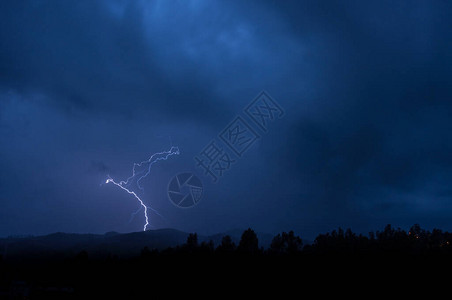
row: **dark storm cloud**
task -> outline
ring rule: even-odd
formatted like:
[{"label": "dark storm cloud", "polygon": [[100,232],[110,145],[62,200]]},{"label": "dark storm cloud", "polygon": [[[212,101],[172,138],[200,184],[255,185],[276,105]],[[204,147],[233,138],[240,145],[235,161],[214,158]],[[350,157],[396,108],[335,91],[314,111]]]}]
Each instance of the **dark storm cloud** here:
[{"label": "dark storm cloud", "polygon": [[104,162],[100,161],[95,161],[91,162],[91,170],[97,172],[99,172],[103,174],[110,172],[111,170]]},{"label": "dark storm cloud", "polygon": [[186,69],[184,78],[168,79],[163,70],[170,61],[160,62],[155,54],[157,50],[146,40],[143,7],[137,2],[129,2],[123,5],[120,17],[108,10],[108,2],[90,1],[57,2],[53,1],[38,1],[31,3],[27,1],[2,2],[0,38],[2,42],[0,56],[1,71],[0,76],[2,86],[7,89],[12,88],[19,91],[45,93],[54,104],[67,110],[80,109],[99,112],[118,111],[123,113],[142,112],[157,117],[156,111],[164,110],[173,115],[191,115],[199,118],[200,111],[191,107],[201,107],[214,113],[221,103],[211,107],[212,92],[204,77],[202,81],[194,73]]},{"label": "dark storm cloud", "polygon": [[[317,99],[319,108],[293,123],[289,136],[299,136],[289,142],[287,156],[297,153],[286,166],[313,183],[313,195],[322,195],[320,201],[328,204],[323,207],[337,215],[338,211],[355,212],[359,206],[372,208],[380,205],[381,197],[389,198],[392,202],[406,194],[415,197],[433,182],[447,187],[451,179],[450,152],[452,146],[450,114],[452,110],[450,79],[451,81],[451,42],[446,36],[451,27],[451,23],[447,15],[451,7],[447,2],[416,2],[391,4],[379,2],[375,4],[315,2],[306,4],[288,5],[280,10],[295,35],[309,40],[314,53],[312,64],[318,67],[317,73],[326,81],[313,84],[312,89],[319,89]],[[404,206],[394,205],[393,216],[410,211],[417,206],[408,198]],[[393,206],[385,204],[385,210]]]},{"label": "dark storm cloud", "polygon": [[[114,216],[134,209],[113,191],[98,189],[106,172],[119,177],[130,172],[130,163],[168,146],[168,135],[182,148],[182,155],[157,171],[166,176],[193,167],[192,158],[262,89],[267,90],[286,110],[285,117],[273,126],[217,186],[207,188],[210,193],[195,210],[181,212],[156,201],[171,222],[160,224],[190,231],[218,231],[236,227],[254,226],[259,230],[276,231],[294,229],[311,234],[337,226],[350,226],[363,231],[391,222],[404,226],[413,221],[432,225],[451,209],[449,187],[452,178],[451,65],[451,4],[445,1],[283,1],[216,2],[212,1],[32,1],[3,1],[0,5],[0,57],[1,203],[11,213],[2,219],[2,233],[27,231],[27,223],[15,224],[24,204],[28,204],[29,224],[39,232],[62,230],[99,231],[121,230],[125,226]],[[165,197],[163,187],[168,177],[151,179],[155,199]],[[22,176],[22,169],[34,166],[26,180]],[[66,222],[61,211],[73,212]]]}]

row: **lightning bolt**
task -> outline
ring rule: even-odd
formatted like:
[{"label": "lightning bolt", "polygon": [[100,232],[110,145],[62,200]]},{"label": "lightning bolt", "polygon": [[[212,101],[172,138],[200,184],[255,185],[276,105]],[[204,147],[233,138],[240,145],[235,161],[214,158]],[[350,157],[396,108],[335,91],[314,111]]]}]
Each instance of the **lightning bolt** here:
[{"label": "lightning bolt", "polygon": [[117,182],[109,176],[108,177],[105,184],[112,183],[123,190],[132,195],[139,201],[140,205],[144,210],[145,222],[143,229],[144,232],[146,229],[149,224],[148,209],[149,209],[158,215],[161,216],[158,211],[149,206],[146,206],[144,202],[132,188],[132,184],[135,183],[139,190],[143,191],[140,181],[149,175],[152,165],[161,160],[167,160],[171,156],[180,154],[178,147],[171,147],[170,151],[165,151],[153,154],[148,160],[143,161],[139,163],[134,163],[131,176],[125,180]]}]

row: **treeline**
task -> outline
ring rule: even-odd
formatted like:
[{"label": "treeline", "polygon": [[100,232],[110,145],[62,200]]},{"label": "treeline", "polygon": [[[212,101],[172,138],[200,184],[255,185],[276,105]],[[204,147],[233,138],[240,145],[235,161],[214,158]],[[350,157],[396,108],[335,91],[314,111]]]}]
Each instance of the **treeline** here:
[{"label": "treeline", "polygon": [[[368,280],[372,274],[384,275],[385,281],[390,276],[393,268],[408,275],[424,269],[437,267],[447,270],[445,263],[452,252],[452,234],[436,229],[431,231],[424,230],[418,225],[414,225],[407,231],[387,225],[383,231],[372,232],[367,235],[353,233],[350,229],[344,230],[340,229],[324,234],[319,234],[312,244],[303,244],[302,239],[291,231],[276,235],[267,249],[261,247],[256,233],[251,229],[245,230],[236,245],[230,236],[224,236],[218,246],[211,241],[200,242],[196,233],[190,234],[183,245],[162,250],[151,249],[146,247],[133,257],[122,258],[114,255],[97,259],[93,253],[83,251],[66,259],[22,260],[0,260],[0,299],[82,299],[135,298],[130,294],[149,296],[149,292],[174,283],[174,290],[187,291],[201,283],[207,286],[218,284],[224,288],[224,283],[233,278],[236,282],[250,284],[250,278],[265,280],[273,280],[262,286],[272,286],[277,279],[287,287],[288,282],[299,284],[308,278],[336,281],[349,277],[351,273]],[[424,274],[444,274],[432,269]],[[425,264],[421,264],[423,255],[428,258]],[[346,273],[354,268],[359,271]],[[440,257],[436,262],[433,257]],[[343,286],[350,286],[350,281]]]},{"label": "treeline", "polygon": [[280,233],[274,237],[269,249],[260,248],[257,234],[250,228],[244,231],[237,246],[229,235],[224,236],[221,243],[215,247],[213,241],[199,243],[197,234],[193,233],[188,236],[186,243],[180,246],[159,251],[155,249],[144,248],[141,253],[141,258],[149,258],[154,256],[177,255],[235,255],[280,256],[326,254],[429,254],[452,253],[452,233],[447,232],[437,229],[430,231],[424,230],[417,224],[412,226],[408,232],[399,228],[395,229],[391,225],[387,225],[383,231],[371,232],[367,235],[357,234],[348,229],[344,231],[340,228],[327,233],[318,235],[312,244],[304,245],[301,237],[295,235],[293,231]]}]

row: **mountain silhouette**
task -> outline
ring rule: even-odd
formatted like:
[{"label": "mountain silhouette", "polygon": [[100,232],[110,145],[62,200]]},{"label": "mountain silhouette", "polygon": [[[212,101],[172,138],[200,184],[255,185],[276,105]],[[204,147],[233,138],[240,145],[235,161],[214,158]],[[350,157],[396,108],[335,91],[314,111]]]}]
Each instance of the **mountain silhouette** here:
[{"label": "mountain silhouette", "polygon": [[[82,251],[87,251],[91,258],[100,258],[115,255],[123,258],[137,256],[143,248],[163,250],[169,247],[174,247],[185,243],[189,234],[185,232],[174,229],[159,229],[140,232],[125,233],[109,232],[102,234],[86,234],[66,233],[60,232],[42,236],[9,237],[0,239],[0,253],[9,259],[21,259],[25,257],[32,259],[53,258],[66,258],[71,257]],[[243,230],[237,229],[236,229],[208,236],[206,235],[197,235],[200,242],[212,240],[216,246],[220,244],[223,236],[227,235],[231,236],[233,242],[238,244]],[[257,233],[260,246],[266,248],[270,245],[273,236],[265,233]]]}]

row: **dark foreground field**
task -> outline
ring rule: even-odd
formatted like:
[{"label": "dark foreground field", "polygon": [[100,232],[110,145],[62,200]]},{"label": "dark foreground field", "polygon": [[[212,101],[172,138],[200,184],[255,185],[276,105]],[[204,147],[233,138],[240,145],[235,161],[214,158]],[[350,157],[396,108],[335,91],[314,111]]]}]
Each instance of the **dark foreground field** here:
[{"label": "dark foreground field", "polygon": [[[303,245],[302,239],[291,232],[276,235],[268,248],[260,247],[257,235],[250,229],[244,231],[237,245],[229,235],[224,236],[217,246],[211,241],[199,241],[197,234],[189,234],[182,245],[159,249],[145,246],[138,253],[120,256],[107,249],[94,255],[85,250],[68,254],[52,251],[40,244],[48,253],[39,253],[31,249],[18,255],[10,251],[24,248],[10,245],[9,250],[0,262],[0,299],[106,299],[116,297],[120,299],[156,298],[163,293],[166,297],[196,295],[209,295],[213,289],[218,296],[244,289],[266,294],[267,290],[280,289],[281,294],[297,287],[302,294],[320,284],[329,289],[317,289],[318,293],[331,292],[334,285],[345,286],[352,284],[373,285],[376,279],[396,282],[410,278],[418,281],[420,273],[434,278],[442,270],[447,270],[452,252],[450,245],[451,234],[438,230],[426,231],[415,225],[408,232],[388,226],[381,232],[371,233],[367,236],[356,235],[350,231],[339,230],[318,236],[312,244]],[[29,238],[16,239],[16,243],[23,243]],[[107,247],[102,245],[90,250]],[[32,245],[29,240],[25,245]]]}]

